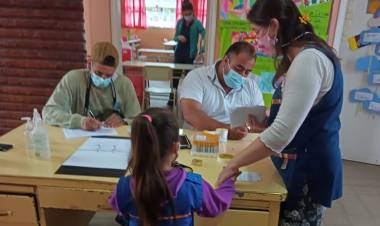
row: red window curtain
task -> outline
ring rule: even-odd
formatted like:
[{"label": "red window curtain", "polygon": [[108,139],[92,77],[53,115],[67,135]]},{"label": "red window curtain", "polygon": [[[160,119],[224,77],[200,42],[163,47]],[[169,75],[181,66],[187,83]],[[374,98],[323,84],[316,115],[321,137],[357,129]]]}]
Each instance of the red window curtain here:
[{"label": "red window curtain", "polygon": [[[192,4],[193,4],[195,17],[202,23],[204,27],[206,27],[207,9],[207,0],[191,0]],[[178,21],[181,17],[182,1],[184,0],[176,0],[176,20]]]},{"label": "red window curtain", "polygon": [[147,28],[146,17],[146,13],[145,0],[122,0],[121,11],[122,9],[122,27],[125,28],[143,28],[143,29]]}]

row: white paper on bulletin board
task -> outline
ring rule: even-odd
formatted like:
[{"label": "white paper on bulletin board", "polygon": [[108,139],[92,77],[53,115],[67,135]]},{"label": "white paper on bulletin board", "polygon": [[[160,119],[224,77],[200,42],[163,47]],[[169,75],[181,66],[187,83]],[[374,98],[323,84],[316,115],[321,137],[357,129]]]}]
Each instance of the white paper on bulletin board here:
[{"label": "white paper on bulletin board", "polygon": [[[349,102],[349,92],[353,89],[364,88],[368,88],[379,96],[380,94],[380,89],[368,84],[368,72],[360,72],[356,70],[355,63],[358,58],[374,54],[374,46],[363,47],[354,51],[350,49],[347,42],[347,38],[360,33],[364,30],[368,29],[367,22],[373,15],[367,13],[369,0],[350,0],[347,9],[346,19],[343,28],[344,28],[339,51],[339,56],[342,60],[342,67],[344,75],[344,101],[341,116],[341,120],[342,126],[340,134],[340,145],[344,159],[367,163],[380,165],[380,150],[379,146],[380,122],[380,117],[369,113],[359,104]],[[378,106],[372,105],[372,109]]]}]

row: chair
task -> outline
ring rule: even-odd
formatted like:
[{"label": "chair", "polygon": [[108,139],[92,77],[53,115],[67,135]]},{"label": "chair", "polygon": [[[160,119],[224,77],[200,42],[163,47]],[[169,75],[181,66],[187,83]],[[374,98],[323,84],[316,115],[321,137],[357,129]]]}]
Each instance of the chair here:
[{"label": "chair", "polygon": [[[176,93],[176,89],[173,88],[173,79],[174,79],[172,70],[170,67],[154,66],[144,66],[144,83],[145,89],[144,87],[143,105],[142,103],[143,109],[149,108],[151,99],[166,100],[169,96],[169,101],[173,101],[173,103],[177,103],[176,98],[177,100]],[[170,83],[170,88],[166,88],[154,87],[150,86],[149,81],[166,81]],[[171,99],[170,95],[171,97],[171,92],[173,94]],[[174,108],[177,106],[173,106]]]}]

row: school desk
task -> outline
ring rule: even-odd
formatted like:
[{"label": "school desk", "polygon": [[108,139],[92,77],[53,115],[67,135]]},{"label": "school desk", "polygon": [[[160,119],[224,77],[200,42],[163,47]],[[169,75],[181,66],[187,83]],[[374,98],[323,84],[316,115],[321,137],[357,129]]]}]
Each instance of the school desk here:
[{"label": "school desk", "polygon": [[[85,138],[69,140],[65,139],[61,128],[55,127],[48,127],[52,158],[48,161],[39,160],[28,154],[24,147],[23,125],[0,137],[0,143],[14,144],[14,148],[6,152],[0,152],[0,226],[61,226],[66,225],[75,226],[86,226],[96,211],[111,211],[107,201],[115,187],[118,178],[64,175],[55,174],[56,171],[67,158],[86,140]],[[236,185],[237,192],[233,200],[232,207],[222,216],[216,219],[195,218],[198,225],[246,226],[250,225],[265,226],[275,226],[278,222],[279,208],[280,204],[286,197],[286,190],[281,178],[268,158],[248,168],[261,175],[263,181],[246,184],[241,183]],[[211,183],[215,183],[218,173],[223,167],[215,158],[202,158],[203,166],[191,166],[192,158],[188,150],[180,150],[179,162],[190,166],[205,179]],[[227,146],[228,152],[235,153],[245,147],[256,136],[252,134],[242,141],[230,141]],[[127,127],[122,127],[118,129],[119,135],[128,136]]]}]

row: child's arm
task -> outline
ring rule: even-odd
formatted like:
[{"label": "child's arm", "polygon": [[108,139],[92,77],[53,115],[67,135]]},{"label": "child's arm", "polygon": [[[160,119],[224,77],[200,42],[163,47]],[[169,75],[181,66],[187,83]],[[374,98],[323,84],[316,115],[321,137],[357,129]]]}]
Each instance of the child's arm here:
[{"label": "child's arm", "polygon": [[213,217],[217,216],[228,209],[230,206],[233,196],[235,192],[234,181],[230,179],[221,184],[219,188],[215,189],[207,182],[204,180],[202,180],[203,199],[201,208],[198,212],[199,216],[209,217]]}]

